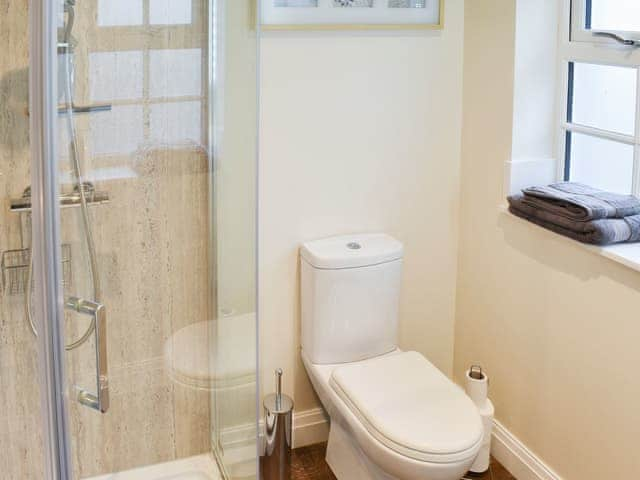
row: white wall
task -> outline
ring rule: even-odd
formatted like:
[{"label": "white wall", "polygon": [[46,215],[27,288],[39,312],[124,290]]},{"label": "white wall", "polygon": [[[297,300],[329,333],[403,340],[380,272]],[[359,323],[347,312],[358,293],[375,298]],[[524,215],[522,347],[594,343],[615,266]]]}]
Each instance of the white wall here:
[{"label": "white wall", "polygon": [[[271,35],[263,40],[260,262],[262,365],[266,391],[271,389],[271,369],[282,365],[288,374],[286,388],[295,395],[298,410],[317,404],[299,360],[298,247],[301,241],[337,233],[382,230],[397,236],[408,246],[402,303],[402,347],[421,350],[448,374],[451,370],[453,296],[457,291],[454,371],[459,380],[470,363],[481,363],[492,376],[491,391],[499,420],[565,479],[625,478],[640,467],[636,446],[640,420],[637,410],[640,387],[635,370],[640,361],[637,344],[640,328],[635,312],[640,302],[640,278],[636,272],[585,251],[551,233],[502,214],[497,207],[504,202],[504,164],[512,160],[516,1],[504,0],[448,0],[446,29],[441,35],[425,36],[332,34],[328,35]],[[464,59],[464,110],[460,154],[460,62],[463,21],[465,30]],[[458,221],[460,225],[458,279],[455,275]],[[527,137],[516,138],[517,145],[531,145]],[[461,213],[457,214],[459,173]]]},{"label": "white wall", "polygon": [[285,369],[285,389],[294,396],[297,411],[318,405],[299,358],[299,244],[307,240],[343,233],[381,231],[394,235],[406,244],[406,254],[401,311],[401,347],[421,351],[448,375],[452,370],[457,241],[462,78],[463,0],[446,1],[446,27],[442,32],[414,33],[398,32],[376,33],[269,33],[262,39],[260,202],[260,245],[259,260],[261,355],[263,390],[272,390],[272,370],[279,366]]},{"label": "white wall", "polygon": [[465,3],[464,106],[462,157],[462,199],[455,348],[455,377],[462,378],[466,367],[473,363],[482,364],[491,376],[491,396],[495,403],[497,419],[566,480],[624,479],[640,469],[637,445],[640,420],[637,409],[640,387],[635,367],[640,364],[638,306],[640,302],[640,276],[634,271],[585,250],[549,232],[498,212],[498,205],[503,202],[502,165],[511,158],[512,148],[515,5],[514,0],[472,0]]}]

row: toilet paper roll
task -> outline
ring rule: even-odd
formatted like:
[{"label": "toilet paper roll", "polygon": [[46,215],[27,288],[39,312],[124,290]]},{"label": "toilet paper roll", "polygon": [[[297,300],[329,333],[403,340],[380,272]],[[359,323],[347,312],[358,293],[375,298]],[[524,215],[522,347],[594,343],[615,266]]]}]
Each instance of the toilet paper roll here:
[{"label": "toilet paper roll", "polygon": [[[481,370],[474,369],[472,374],[472,369],[469,369],[466,373],[465,390],[467,394],[473,401],[479,409],[482,409],[485,405],[487,401],[488,391],[488,376]],[[481,378],[473,378],[479,376]]]},{"label": "toilet paper roll", "polygon": [[485,399],[484,406],[478,409],[483,423],[483,438],[480,450],[470,469],[471,472],[476,473],[484,473],[489,469],[490,461],[491,438],[494,414],[495,412],[493,404],[489,399]]}]

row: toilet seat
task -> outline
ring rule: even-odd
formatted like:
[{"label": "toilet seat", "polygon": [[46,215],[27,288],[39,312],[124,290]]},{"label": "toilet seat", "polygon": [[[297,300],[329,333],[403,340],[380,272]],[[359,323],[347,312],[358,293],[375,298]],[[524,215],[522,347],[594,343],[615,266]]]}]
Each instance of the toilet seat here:
[{"label": "toilet seat", "polygon": [[[445,454],[438,456],[439,461],[429,461],[414,459],[391,448],[376,437],[332,385],[332,377],[334,370],[373,362],[403,354],[400,349],[378,357],[347,364],[313,364],[303,349],[301,356],[314,388],[330,418],[330,432],[326,459],[332,470],[339,480],[456,480],[462,478],[472,464],[481,444],[481,439],[466,455],[460,452],[460,460],[455,460],[455,456]],[[377,379],[382,380],[382,374],[378,369]],[[474,404],[472,411],[480,417]]]},{"label": "toilet seat", "polygon": [[402,352],[384,356],[369,361],[339,366],[333,369],[329,383],[332,389],[373,437],[388,448],[406,457],[421,461],[437,463],[449,463],[467,459],[476,452],[483,435],[483,427],[475,406],[465,393],[418,352]]}]

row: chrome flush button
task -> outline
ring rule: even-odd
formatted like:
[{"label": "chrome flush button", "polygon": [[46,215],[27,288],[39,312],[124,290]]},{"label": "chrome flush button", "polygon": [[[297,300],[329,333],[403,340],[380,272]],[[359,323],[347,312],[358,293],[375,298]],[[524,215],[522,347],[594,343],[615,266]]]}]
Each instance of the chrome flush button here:
[{"label": "chrome flush button", "polygon": [[359,243],[355,242],[351,242],[347,244],[347,248],[353,250],[358,250],[362,248],[362,247]]}]

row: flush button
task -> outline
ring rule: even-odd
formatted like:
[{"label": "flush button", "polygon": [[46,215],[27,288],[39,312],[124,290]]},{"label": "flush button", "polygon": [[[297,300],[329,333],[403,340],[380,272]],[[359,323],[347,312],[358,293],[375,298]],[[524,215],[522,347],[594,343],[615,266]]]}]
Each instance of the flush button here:
[{"label": "flush button", "polygon": [[358,250],[362,248],[362,247],[359,243],[355,242],[351,242],[347,244],[347,248],[353,250]]}]

